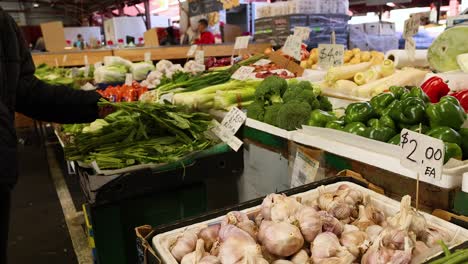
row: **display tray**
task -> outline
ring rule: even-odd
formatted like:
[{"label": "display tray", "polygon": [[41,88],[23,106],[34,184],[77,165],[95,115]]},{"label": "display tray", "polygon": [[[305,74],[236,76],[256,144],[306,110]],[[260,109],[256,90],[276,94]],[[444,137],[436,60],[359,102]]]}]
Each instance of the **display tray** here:
[{"label": "display tray", "polygon": [[[398,146],[370,139],[341,131],[325,128],[307,126],[303,126],[303,129],[296,131],[292,134],[291,139],[296,142],[302,144],[322,149],[331,153],[352,159],[356,159],[367,164],[403,175],[411,178],[416,179],[416,172],[410,170],[400,165],[400,149]],[[422,175],[419,180],[433,185],[448,189],[457,187],[461,185],[463,171],[466,172],[468,168],[468,162],[464,162],[452,160],[444,165],[442,179],[436,179]]]},{"label": "display tray", "polygon": [[[209,225],[220,222],[223,216],[230,211],[237,211],[241,210],[249,214],[255,214],[264,198],[260,198],[236,206],[216,211],[197,217],[184,220],[173,224],[161,226],[157,228],[149,230],[147,226],[141,227],[141,230],[145,230],[143,234],[139,233],[139,228],[136,229],[138,238],[137,246],[140,253],[140,259],[146,263],[165,263],[176,264],[177,262],[172,256],[169,251],[169,246],[181,232],[190,229],[200,229]],[[377,208],[381,209],[388,215],[394,215],[399,209],[399,202],[374,192],[366,188],[366,184],[350,177],[333,177],[327,179],[298,187],[284,192],[287,196],[297,196],[307,200],[316,198],[318,194],[317,186],[325,185],[327,190],[333,190],[343,183],[349,184],[350,186],[370,195],[371,201]],[[449,243],[451,247],[461,244],[468,239],[468,230],[462,228],[453,224],[428,214],[423,213],[428,222],[443,228],[451,235],[452,241]],[[439,251],[431,253],[426,259],[439,255]]]}]

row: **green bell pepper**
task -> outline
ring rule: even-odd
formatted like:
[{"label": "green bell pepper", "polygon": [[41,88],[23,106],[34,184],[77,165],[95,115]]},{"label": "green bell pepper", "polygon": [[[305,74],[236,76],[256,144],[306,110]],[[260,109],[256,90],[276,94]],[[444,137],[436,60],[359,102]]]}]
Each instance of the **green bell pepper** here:
[{"label": "green bell pepper", "polygon": [[374,111],[372,107],[369,102],[360,102],[356,103],[349,104],[345,111],[345,115],[344,119],[346,124],[349,124],[355,122],[360,122],[365,123],[375,115]]},{"label": "green bell pepper", "polygon": [[400,144],[400,140],[401,138],[400,134],[397,134],[394,136],[388,141],[386,142],[388,143],[396,145],[399,145]]},{"label": "green bell pepper", "polygon": [[368,129],[365,124],[364,124],[361,122],[354,122],[346,125],[345,126],[343,129],[343,131],[353,134],[366,137],[368,136]]},{"label": "green bell pepper", "polygon": [[391,93],[382,93],[378,95],[373,97],[370,101],[370,103],[374,110],[376,114],[381,115],[388,106],[395,100],[395,96]]},{"label": "green bell pepper", "polygon": [[370,127],[376,127],[379,123],[380,122],[379,119],[375,118],[371,118],[373,119],[369,119],[367,123],[367,126]]},{"label": "green bell pepper", "polygon": [[368,138],[376,140],[386,142],[392,138],[394,135],[395,137],[396,132],[394,129],[387,127],[384,126],[379,122],[377,126],[376,127],[372,127],[368,129]]},{"label": "green bell pepper", "polygon": [[462,137],[461,136],[458,132],[453,129],[449,127],[435,127],[437,128],[432,128],[426,135],[439,139],[445,142],[454,143],[456,144],[461,145],[462,141]]},{"label": "green bell pepper", "polygon": [[468,159],[468,128],[462,128],[458,131],[462,138],[462,142],[461,145],[460,145],[463,151],[463,160]]},{"label": "green bell pepper", "polygon": [[425,112],[426,108],[426,103],[422,100],[416,97],[409,97],[398,102],[397,100],[395,104],[392,103],[388,112],[389,115],[395,122],[410,125],[421,123],[424,119],[426,114]]},{"label": "green bell pepper", "polygon": [[387,115],[383,115],[379,120],[382,125],[386,127],[392,128],[394,131],[396,128],[396,127],[395,123],[391,117]]},{"label": "green bell pepper", "polygon": [[416,124],[418,125],[414,125],[408,128],[409,130],[420,133],[425,134],[429,131],[429,127],[425,125],[421,124]]},{"label": "green bell pepper", "polygon": [[403,100],[407,98],[414,97],[418,98],[422,100],[426,103],[430,102],[430,100],[426,93],[419,87],[412,87],[410,91],[401,95],[400,99]]},{"label": "green bell pepper", "polygon": [[335,121],[331,121],[327,122],[326,126],[324,127],[338,130],[343,130],[344,128],[345,122],[341,120],[333,120]]},{"label": "green bell pepper", "polygon": [[451,96],[445,96],[440,99],[439,103],[431,104],[427,107],[426,111],[431,127],[447,126],[457,130],[462,126],[466,119],[466,114],[464,110],[460,105],[457,99]]},{"label": "green bell pepper", "polygon": [[403,94],[407,93],[410,91],[406,88],[401,86],[391,86],[389,89],[389,91],[393,94],[395,98],[399,100]]},{"label": "green bell pepper", "polygon": [[324,127],[325,127],[328,122],[336,120],[337,118],[335,115],[325,111],[318,109],[316,109],[311,112],[310,117],[307,123],[307,125],[311,126]]},{"label": "green bell pepper", "polygon": [[457,159],[460,160],[462,159],[463,154],[462,150],[459,145],[454,143],[448,142],[444,142],[445,147],[445,151],[444,162],[445,163],[451,158]]}]

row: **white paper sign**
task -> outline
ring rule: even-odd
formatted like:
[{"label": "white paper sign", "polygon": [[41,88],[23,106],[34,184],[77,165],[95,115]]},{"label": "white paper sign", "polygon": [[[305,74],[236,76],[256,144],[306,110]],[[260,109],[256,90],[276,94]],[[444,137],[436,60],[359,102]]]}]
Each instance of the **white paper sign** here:
[{"label": "white paper sign", "polygon": [[235,45],[234,46],[234,50],[236,50],[247,49],[250,40],[250,36],[243,36],[241,37],[236,37]]},{"label": "white paper sign", "polygon": [[344,45],[338,44],[319,44],[318,47],[318,62],[321,68],[324,69],[335,66],[339,66],[343,64],[344,49]]},{"label": "white paper sign", "polygon": [[194,64],[193,65],[193,70],[196,72],[201,72],[205,71],[206,67],[205,65],[196,63]]},{"label": "white paper sign", "polygon": [[84,76],[86,79],[89,75],[89,65],[88,56],[86,55],[84,55],[84,63],[85,67],[84,72]]},{"label": "white paper sign", "polygon": [[195,53],[198,47],[197,45],[192,45],[189,49],[187,53],[187,57],[191,57],[194,56]]},{"label": "white paper sign", "polygon": [[420,15],[416,14],[413,14],[410,19],[405,20],[403,36],[406,39],[413,36],[418,33],[420,24]]},{"label": "white paper sign", "polygon": [[420,176],[434,179],[441,180],[445,153],[445,146],[442,140],[437,139],[407,129],[403,129],[400,135],[400,145],[402,149],[400,160],[401,165],[407,168],[414,170],[419,173]]},{"label": "white paper sign", "polygon": [[89,65],[88,56],[86,55],[84,55],[84,65],[86,65],[84,66]]},{"label": "white paper sign", "polygon": [[145,62],[149,62],[153,61],[151,59],[151,52],[145,52],[144,55],[144,60]]},{"label": "white paper sign", "polygon": [[310,28],[308,27],[295,27],[294,30],[294,36],[298,36],[301,40],[305,40],[309,39],[310,35]]},{"label": "white paper sign", "polygon": [[200,64],[204,65],[205,61],[204,63],[204,52],[203,50],[199,50],[195,52],[195,63],[196,61],[199,65]]},{"label": "white paper sign", "polygon": [[66,54],[65,54],[62,59],[63,64],[65,64],[67,62],[67,58],[68,58]]},{"label": "white paper sign", "polygon": [[316,160],[310,158],[301,151],[297,151],[292,174],[291,183],[290,187],[292,188],[300,186],[315,181],[318,170],[320,163]]},{"label": "white paper sign", "polygon": [[415,60],[415,53],[416,49],[415,42],[413,38],[414,37],[407,37],[409,38],[405,39],[405,50],[407,51],[409,60],[412,62],[416,61]]},{"label": "white paper sign", "polygon": [[131,73],[127,73],[126,76],[125,81],[125,85],[131,86],[133,81],[133,75]]},{"label": "white paper sign", "polygon": [[230,77],[233,79],[239,80],[243,81],[249,78],[251,74],[255,69],[254,67],[246,66],[242,66]]},{"label": "white paper sign", "polygon": [[221,126],[225,128],[229,134],[230,135],[235,135],[239,129],[246,120],[247,118],[246,114],[238,108],[237,107],[233,107],[224,118],[221,124]]},{"label": "white paper sign", "polygon": [[71,69],[71,78],[76,78],[74,77],[78,76],[79,72],[78,68],[75,68],[75,67]]},{"label": "white paper sign", "polygon": [[263,66],[271,63],[271,60],[265,59],[261,59],[259,60],[252,65],[259,66]]},{"label": "white paper sign", "polygon": [[302,40],[299,36],[290,35],[286,40],[286,41],[282,49],[283,53],[290,56],[296,60],[300,60],[301,58],[301,50]]}]

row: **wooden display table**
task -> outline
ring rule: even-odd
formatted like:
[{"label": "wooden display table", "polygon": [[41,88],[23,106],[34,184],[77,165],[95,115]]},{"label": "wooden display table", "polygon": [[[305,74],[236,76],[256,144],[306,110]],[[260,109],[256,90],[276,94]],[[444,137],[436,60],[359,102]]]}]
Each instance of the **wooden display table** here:
[{"label": "wooden display table", "polygon": [[110,49],[104,49],[100,50],[73,51],[55,52],[50,52],[32,53],[33,60],[36,66],[44,63],[50,66],[54,66],[57,64],[62,67],[79,66],[84,65],[84,56],[87,55],[89,64],[91,65],[97,62],[102,61],[105,56],[112,56],[114,52]]}]

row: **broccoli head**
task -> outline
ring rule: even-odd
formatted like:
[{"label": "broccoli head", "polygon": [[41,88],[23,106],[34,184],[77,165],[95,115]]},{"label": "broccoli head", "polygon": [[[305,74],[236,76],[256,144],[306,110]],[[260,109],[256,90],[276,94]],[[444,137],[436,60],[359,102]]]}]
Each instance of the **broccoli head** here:
[{"label": "broccoli head", "polygon": [[265,107],[265,109],[264,122],[274,126],[277,126],[277,119],[278,113],[281,108],[284,105],[281,103],[277,103],[270,106]]},{"label": "broccoli head", "polygon": [[308,121],[312,110],[310,105],[306,101],[292,100],[282,105],[278,112],[277,122],[277,126],[284,129],[289,130],[294,130],[299,128]]},{"label": "broccoli head", "polygon": [[255,96],[256,100],[267,102],[269,104],[278,103],[283,102],[281,98],[288,86],[286,80],[283,79],[277,76],[269,76],[263,80],[257,88],[255,92]]},{"label": "broccoli head", "polygon": [[322,110],[327,111],[331,111],[333,110],[333,106],[331,102],[329,101],[328,97],[324,96],[318,96],[317,98],[320,104],[319,108]]},{"label": "broccoli head", "polygon": [[301,82],[291,83],[289,87],[286,91],[283,96],[283,101],[287,103],[288,102],[296,100],[306,102],[310,105],[312,109],[320,108],[320,103],[317,99],[318,93],[317,95],[317,90],[313,88],[310,82],[306,81],[299,81]]},{"label": "broccoli head", "polygon": [[250,104],[247,108],[247,117],[260,121],[263,121],[265,112],[265,108],[264,103],[263,101],[254,101],[254,102]]}]

